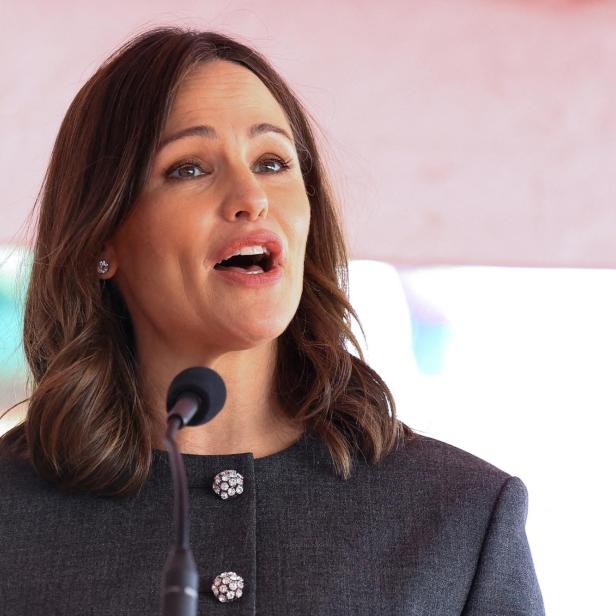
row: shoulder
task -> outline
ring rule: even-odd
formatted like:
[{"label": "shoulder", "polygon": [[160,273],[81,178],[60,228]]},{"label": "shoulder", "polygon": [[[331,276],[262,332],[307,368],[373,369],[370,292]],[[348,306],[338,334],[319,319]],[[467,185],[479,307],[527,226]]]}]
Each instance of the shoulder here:
[{"label": "shoulder", "polygon": [[391,471],[397,470],[430,476],[444,476],[462,478],[475,478],[479,477],[488,478],[501,483],[511,475],[488,461],[458,447],[432,437],[420,434],[414,431],[412,438],[407,438],[393,451],[382,459],[379,465]]},{"label": "shoulder", "polygon": [[[397,490],[398,517],[405,521],[405,531],[420,543],[425,536],[432,538],[430,559],[432,563],[440,554],[443,563],[463,563],[456,571],[457,577],[471,586],[463,613],[502,614],[507,613],[544,615],[544,607],[525,530],[528,511],[528,490],[520,477],[513,476],[489,462],[460,448],[427,436],[416,434],[415,438],[375,465],[382,477],[394,476],[399,484],[403,477],[407,490]],[[389,491],[394,487],[386,480]],[[413,523],[418,529],[413,535]]]},{"label": "shoulder", "polygon": [[28,549],[31,541],[45,542],[45,533],[49,531],[50,512],[58,512],[61,508],[61,494],[52,484],[40,477],[28,461],[15,459],[2,455],[0,459],[0,528],[4,530],[0,534],[5,554],[14,554],[22,550]]},{"label": "shoulder", "polygon": [[17,506],[19,501],[24,501],[35,495],[39,497],[43,495],[47,495],[51,497],[58,492],[57,488],[52,484],[39,476],[31,463],[26,460],[19,459],[3,455],[0,458],[0,502],[8,506],[10,505]]},{"label": "shoulder", "polygon": [[510,507],[525,510],[528,493],[523,482],[491,463],[461,448],[428,436],[414,433],[413,437],[406,441],[376,464],[361,462],[356,466],[358,476],[369,482],[379,492],[395,491],[400,501],[406,501],[413,509],[420,502],[443,511],[448,510],[463,515],[478,515],[483,519],[490,515],[502,492],[506,496]]}]

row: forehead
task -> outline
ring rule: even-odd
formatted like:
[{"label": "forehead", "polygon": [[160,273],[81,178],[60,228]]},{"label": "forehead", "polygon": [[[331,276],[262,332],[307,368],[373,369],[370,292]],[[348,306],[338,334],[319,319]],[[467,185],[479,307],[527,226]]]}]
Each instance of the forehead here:
[{"label": "forehead", "polygon": [[205,123],[213,126],[230,124],[239,126],[250,125],[259,122],[270,122],[291,129],[282,108],[262,81],[251,70],[232,62],[221,60],[216,60],[196,66],[180,85],[165,127],[165,133],[178,130],[195,123]]}]

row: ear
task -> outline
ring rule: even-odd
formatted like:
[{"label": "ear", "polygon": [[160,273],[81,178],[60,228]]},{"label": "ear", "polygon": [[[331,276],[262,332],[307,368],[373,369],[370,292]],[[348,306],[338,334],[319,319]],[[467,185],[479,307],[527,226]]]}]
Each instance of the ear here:
[{"label": "ear", "polygon": [[109,242],[103,247],[96,264],[97,276],[101,279],[111,279],[116,273],[118,268],[118,264],[116,252],[113,243]]}]

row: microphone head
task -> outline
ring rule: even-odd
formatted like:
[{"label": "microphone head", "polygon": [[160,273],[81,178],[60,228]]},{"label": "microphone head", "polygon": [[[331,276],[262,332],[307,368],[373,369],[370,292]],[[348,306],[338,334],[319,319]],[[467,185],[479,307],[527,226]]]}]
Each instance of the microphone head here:
[{"label": "microphone head", "polygon": [[224,382],[217,372],[207,367],[193,367],[184,370],[177,375],[170,384],[167,397],[167,413],[171,411],[178,400],[183,394],[193,394],[200,400],[199,408],[187,425],[192,426],[201,425],[213,419],[224,406],[226,398],[226,390]]}]

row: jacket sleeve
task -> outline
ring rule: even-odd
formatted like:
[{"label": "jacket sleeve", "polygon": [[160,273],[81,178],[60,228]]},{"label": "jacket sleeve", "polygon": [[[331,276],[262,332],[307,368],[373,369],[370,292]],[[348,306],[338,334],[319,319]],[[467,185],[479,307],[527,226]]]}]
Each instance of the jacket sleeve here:
[{"label": "jacket sleeve", "polygon": [[483,543],[473,581],[461,616],[545,616],[544,604],[525,530],[528,508],[528,492],[526,486],[519,478],[514,476],[505,481],[497,498]]}]

